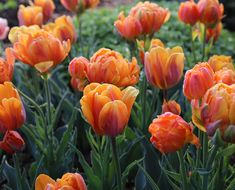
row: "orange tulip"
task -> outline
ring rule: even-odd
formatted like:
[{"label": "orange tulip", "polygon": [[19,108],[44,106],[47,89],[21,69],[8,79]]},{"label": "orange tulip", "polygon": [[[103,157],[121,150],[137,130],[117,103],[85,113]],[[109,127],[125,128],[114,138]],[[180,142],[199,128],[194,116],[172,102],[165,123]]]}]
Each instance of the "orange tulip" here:
[{"label": "orange tulip", "polygon": [[67,41],[69,39],[73,44],[76,40],[77,36],[74,24],[73,23],[72,18],[69,16],[61,16],[57,18],[54,23],[50,23],[46,25],[45,24],[42,28],[47,31],[51,33],[56,37],[60,39],[62,41]]},{"label": "orange tulip", "polygon": [[144,64],[144,61],[145,51],[150,51],[151,49],[159,46],[163,48],[165,47],[163,43],[160,39],[153,39],[150,41],[150,45],[148,42],[140,41],[138,41],[138,45],[140,60],[141,58],[141,63]]},{"label": "orange tulip", "polygon": [[2,18],[0,18],[0,40],[4,40],[7,36],[9,30],[8,21],[6,19]]},{"label": "orange tulip", "polygon": [[17,37],[17,41],[13,44],[14,51],[16,58],[24,63],[34,67],[41,73],[45,73],[49,72],[50,69],[60,63],[65,59],[68,54],[70,50],[70,40],[61,42],[58,38],[57,38],[45,31],[41,29],[37,30],[32,33],[24,33],[21,35],[20,31]]},{"label": "orange tulip", "polygon": [[38,6],[29,6],[25,7],[24,5],[20,5],[18,12],[18,18],[20,27],[22,25],[28,26],[33,25],[37,25],[41,26],[43,23],[43,15],[42,8]]},{"label": "orange tulip", "polygon": [[44,174],[41,174],[37,177],[35,185],[35,190],[60,190],[64,189],[69,190],[87,190],[87,188],[83,178],[79,173],[67,173],[63,175],[61,179],[54,180],[48,176]]},{"label": "orange tulip", "polygon": [[145,34],[153,34],[153,33],[158,31],[165,22],[167,22],[170,16],[168,9],[165,9],[154,3],[151,3],[147,1],[145,2],[139,2],[136,6],[131,9],[129,15],[138,19],[141,24],[142,28],[142,33]]},{"label": "orange tulip", "polygon": [[225,67],[232,70],[235,70],[234,67],[233,63],[232,63],[233,61],[231,56],[217,55],[215,55],[211,57],[210,58],[208,62],[212,68],[214,72],[218,71]]},{"label": "orange tulip", "polygon": [[122,133],[126,126],[128,122],[130,115],[132,106],[138,94],[138,90],[133,87],[128,87],[121,91],[119,88],[111,84],[104,84],[92,83],[86,86],[84,90],[84,94],[81,100],[80,99],[81,107],[83,113],[86,118],[88,123],[92,126],[93,130],[99,135],[105,135],[109,136],[114,137]]},{"label": "orange tulip", "polygon": [[189,1],[181,3],[178,11],[178,16],[181,21],[186,24],[190,24],[192,26],[196,24],[199,20],[199,13],[198,8],[195,2],[193,1],[195,0],[189,0]]},{"label": "orange tulip", "polygon": [[213,39],[213,42],[217,41],[217,40],[219,37],[222,31],[223,27],[222,23],[220,22],[213,28],[207,28],[206,35],[206,40],[208,43],[210,39]]},{"label": "orange tulip", "polygon": [[25,121],[26,116],[25,115],[25,111],[19,95],[16,89],[14,88],[12,83],[10,82],[4,82],[4,84],[0,84],[0,132],[3,133],[7,131],[8,130],[13,130],[18,128],[22,126],[22,125]]},{"label": "orange tulip", "polygon": [[183,74],[184,62],[184,55],[183,51],[181,47],[174,47],[173,49],[165,48],[159,46],[151,49],[150,52],[146,52],[145,55],[145,59],[144,63],[146,76],[148,81],[153,85],[161,89],[168,89],[172,87],[178,83],[181,78]]},{"label": "orange tulip", "polygon": [[196,145],[198,148],[199,144],[199,139],[193,134],[192,130],[192,126],[185,121],[178,115],[168,112],[167,112],[155,118],[149,127],[149,131],[152,135],[150,139],[152,143],[162,154],[174,152],[180,149],[186,144],[190,143]]},{"label": "orange tulip", "polygon": [[228,85],[230,85],[235,84],[235,71],[227,68],[226,67],[222,69],[216,72],[215,71],[215,75],[214,79],[216,83],[224,83]]},{"label": "orange tulip", "polygon": [[0,149],[4,150],[5,151],[10,154],[12,154],[16,152],[17,151],[21,151],[24,147],[25,143],[24,141],[18,132],[14,131],[7,131],[4,136],[3,140],[1,141],[0,142]]},{"label": "orange tulip", "polygon": [[73,12],[77,12],[79,8],[79,0],[60,0],[61,4],[68,10]]},{"label": "orange tulip", "polygon": [[34,4],[35,6],[39,6],[42,7],[43,13],[43,21],[45,22],[49,20],[52,16],[54,12],[55,8],[55,4],[54,4],[53,0],[34,0]]},{"label": "orange tulip", "polygon": [[129,16],[125,17],[123,12],[121,12],[118,17],[118,19],[114,24],[117,30],[121,36],[127,39],[133,40],[134,39],[142,34],[142,27],[140,21],[136,18],[132,16]]},{"label": "orange tulip", "polygon": [[164,100],[162,107],[162,114],[168,112],[170,112],[177,115],[180,115],[181,111],[181,107],[180,106],[176,101],[172,100],[168,101]]},{"label": "orange tulip", "polygon": [[128,62],[119,52],[113,51],[109,49],[101,48],[91,57],[90,61],[83,57],[75,58],[71,63],[69,67],[69,71],[72,78],[71,83],[73,87],[79,86],[78,90],[83,89],[85,84],[94,82],[103,83],[108,83],[113,84],[119,87],[125,87],[129,86],[134,85],[138,82],[139,78],[140,69],[135,58],[132,59],[132,62]]},{"label": "orange tulip", "polygon": [[1,58],[0,59],[0,84],[4,83],[6,81],[11,81],[12,79],[14,69],[14,65],[15,59],[12,52],[10,48],[8,48],[5,50],[6,54],[6,60],[5,60]]},{"label": "orange tulip", "polygon": [[183,87],[183,92],[186,97],[190,100],[195,99],[201,99],[208,89],[214,85],[214,73],[212,69],[208,63],[204,62],[205,63],[200,63],[194,66],[194,68],[186,72]]},{"label": "orange tulip", "polygon": [[91,8],[95,8],[100,2],[100,0],[83,0],[83,7],[85,7],[85,9]]},{"label": "orange tulip", "polygon": [[198,3],[198,8],[200,17],[200,21],[208,27],[212,27],[221,21],[221,20],[223,16],[224,9],[223,4],[219,4],[219,1],[217,0],[200,0]]},{"label": "orange tulip", "polygon": [[219,83],[209,89],[203,98],[200,107],[198,101],[193,101],[192,104],[193,115],[192,118],[195,125],[200,129],[207,132],[209,136],[213,136],[217,128],[219,128],[224,139],[226,141],[235,143],[235,136],[230,136],[229,132],[231,132],[231,126],[235,126],[235,120],[234,116],[235,110],[235,85],[227,85],[223,83]]}]

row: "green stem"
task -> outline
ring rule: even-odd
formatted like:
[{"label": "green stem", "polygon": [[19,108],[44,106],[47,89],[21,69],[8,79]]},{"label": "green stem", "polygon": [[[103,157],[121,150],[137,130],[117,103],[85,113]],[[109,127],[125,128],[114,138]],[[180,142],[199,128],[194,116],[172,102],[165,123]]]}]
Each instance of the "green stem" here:
[{"label": "green stem", "polygon": [[117,189],[119,190],[123,190],[122,186],[121,175],[121,170],[118,156],[117,149],[116,141],[115,137],[111,137],[111,141],[112,147],[113,157],[115,164],[115,165],[117,172],[117,187],[118,187]]},{"label": "green stem", "polygon": [[206,45],[206,34],[207,28],[208,27],[204,26],[203,37],[202,50],[202,57],[201,61],[203,62],[205,57],[205,51],[206,47],[205,49]]},{"label": "green stem", "polygon": [[16,152],[13,156],[14,166],[16,170],[17,181],[17,185],[18,189],[17,187],[18,190],[23,190],[22,183],[22,178],[20,173],[20,169],[19,162]]},{"label": "green stem", "polygon": [[[101,145],[102,147],[101,143],[100,136],[97,135],[97,138],[98,150],[100,157],[101,167],[103,168],[104,164],[103,155],[102,149]],[[105,173],[104,169],[102,169],[102,190],[105,190],[106,189],[105,184],[105,178],[104,171]]]},{"label": "green stem", "polygon": [[143,100],[142,104],[143,106],[143,110],[142,117],[143,117],[142,120],[142,128],[145,129],[146,123],[146,103],[147,89],[147,80],[145,75],[144,74],[143,81],[143,88],[142,93],[143,91],[143,95],[142,102]]},{"label": "green stem", "polygon": [[193,28],[194,27],[190,26],[190,30],[191,40],[191,51],[193,55],[194,63],[195,65],[197,61],[195,51],[195,46],[193,36]]},{"label": "green stem", "polygon": [[[199,162],[201,161],[201,148],[199,148],[197,149],[196,160],[196,168],[197,168],[201,167],[199,166]],[[200,142],[203,142],[203,134],[204,132],[199,129],[198,130],[198,135]]]},{"label": "green stem", "polygon": [[164,100],[168,101],[167,93],[167,89],[163,89],[162,91],[163,95],[163,102]]},{"label": "green stem", "polygon": [[187,176],[184,160],[183,155],[183,151],[181,148],[177,153],[180,164],[180,170],[182,182],[182,190],[187,190]]},{"label": "green stem", "polygon": [[47,120],[48,124],[49,126],[52,120],[51,119],[51,97],[50,88],[48,80],[49,80],[48,77],[44,77],[44,84],[46,93],[47,105],[47,113],[48,119],[47,117],[48,121]]},{"label": "green stem", "polygon": [[[208,138],[207,133],[204,133],[203,136],[203,165],[204,169],[208,170],[209,169],[208,166],[208,162],[207,164],[208,158]],[[208,174],[204,174],[206,175],[203,175],[202,184],[203,190],[207,190],[208,182]]]}]

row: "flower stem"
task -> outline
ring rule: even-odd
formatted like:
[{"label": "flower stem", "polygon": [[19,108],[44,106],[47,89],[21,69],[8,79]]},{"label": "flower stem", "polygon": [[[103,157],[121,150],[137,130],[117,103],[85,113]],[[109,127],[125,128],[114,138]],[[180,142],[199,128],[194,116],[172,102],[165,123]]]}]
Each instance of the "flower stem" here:
[{"label": "flower stem", "polygon": [[16,171],[17,181],[17,186],[19,190],[23,190],[22,183],[22,177],[20,173],[20,169],[18,157],[16,153],[13,155],[14,166]]},{"label": "flower stem", "polygon": [[167,89],[163,89],[162,91],[163,95],[163,103],[165,99],[167,102],[168,100],[167,93]]},{"label": "flower stem", "polygon": [[191,51],[193,55],[194,63],[195,65],[197,61],[195,51],[195,46],[193,36],[193,28],[194,27],[190,26],[190,30],[191,40]]},{"label": "flower stem", "polygon": [[119,161],[117,152],[117,148],[116,141],[115,137],[111,137],[111,141],[112,147],[113,157],[115,164],[115,165],[117,172],[117,177],[116,175],[117,179],[117,184],[118,188],[116,189],[121,190],[123,190],[122,186],[121,177],[121,170]]},{"label": "flower stem", "polygon": [[48,126],[51,122],[51,99],[50,88],[48,80],[48,77],[44,77],[44,82],[46,94],[47,104],[47,108],[48,122]]},{"label": "flower stem", "polygon": [[177,153],[180,164],[180,170],[182,182],[182,190],[187,190],[187,177],[186,170],[184,162],[183,154],[183,150],[181,148]]},{"label": "flower stem", "polygon": [[203,63],[205,56],[206,42],[206,34],[207,28],[208,27],[204,26],[203,37],[202,50],[202,58],[201,60]]},{"label": "flower stem", "polygon": [[143,103],[142,101],[143,108],[143,112],[142,117],[143,117],[142,122],[142,128],[145,129],[146,123],[146,103],[147,89],[147,80],[145,75],[144,74],[143,83],[143,92],[142,90],[143,94],[143,100],[142,98]]},{"label": "flower stem", "polygon": [[[204,133],[203,136],[203,165],[204,169],[208,170],[206,169],[208,169],[207,165],[208,155],[208,140],[207,133]],[[202,183],[203,190],[207,190],[208,182],[208,174],[207,174],[203,176]]]}]

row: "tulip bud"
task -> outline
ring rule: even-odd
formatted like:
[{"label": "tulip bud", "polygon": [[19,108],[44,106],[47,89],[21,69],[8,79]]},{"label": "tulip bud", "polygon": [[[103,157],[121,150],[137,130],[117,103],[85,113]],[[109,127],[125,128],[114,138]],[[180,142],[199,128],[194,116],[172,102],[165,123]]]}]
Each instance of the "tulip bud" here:
[{"label": "tulip bud", "polygon": [[180,106],[177,102],[173,100],[172,102],[172,100],[167,102],[165,99],[162,106],[162,114],[166,112],[170,112],[176,114],[176,115],[180,115],[181,111],[181,107]]},{"label": "tulip bud", "polygon": [[89,62],[86,58],[82,57],[77,57],[79,58],[74,58],[69,64],[69,73],[72,77],[79,78],[86,78],[87,69]]},{"label": "tulip bud", "polygon": [[193,1],[195,0],[189,0],[189,1],[181,3],[178,11],[178,16],[180,20],[186,24],[190,24],[191,26],[195,25],[198,20],[199,22],[199,13],[198,8],[195,2]]},{"label": "tulip bud", "polygon": [[7,36],[9,29],[8,25],[8,21],[6,19],[2,18],[0,18],[0,40],[4,40]]},{"label": "tulip bud", "polygon": [[0,141],[0,149],[4,150],[5,151],[10,154],[12,154],[16,152],[17,151],[21,151],[24,147],[25,143],[24,141],[18,132],[14,131],[7,131],[4,136],[4,137],[3,141]]},{"label": "tulip bud", "polygon": [[183,87],[183,91],[185,96],[190,100],[195,99],[201,99],[208,89],[214,85],[214,73],[212,69],[208,63],[204,62],[205,63],[200,63],[194,66],[194,68],[186,72]]},{"label": "tulip bud", "polygon": [[54,0],[34,0],[34,5],[37,6],[42,7],[43,15],[43,21],[46,22],[51,18],[53,14],[55,9],[55,5],[53,1]]},{"label": "tulip bud", "polygon": [[222,4],[221,3],[220,5],[218,0],[200,0],[197,5],[198,7],[200,19],[200,21],[208,27],[212,27],[216,25],[219,21],[220,22],[223,16],[224,8]]},{"label": "tulip bud", "polygon": [[235,70],[234,67],[233,63],[232,63],[233,61],[231,56],[217,55],[215,55],[211,57],[210,58],[208,62],[211,67],[212,68],[214,72],[218,71],[225,67],[232,70]]},{"label": "tulip bud", "polygon": [[216,72],[215,73],[215,78],[214,76],[215,83],[224,83],[228,85],[230,85],[235,84],[235,71],[227,68],[226,67]]},{"label": "tulip bud", "polygon": [[206,33],[206,42],[209,42],[212,38],[213,42],[217,41],[217,40],[219,37],[222,31],[223,27],[222,23],[220,22],[213,28],[207,28]]}]

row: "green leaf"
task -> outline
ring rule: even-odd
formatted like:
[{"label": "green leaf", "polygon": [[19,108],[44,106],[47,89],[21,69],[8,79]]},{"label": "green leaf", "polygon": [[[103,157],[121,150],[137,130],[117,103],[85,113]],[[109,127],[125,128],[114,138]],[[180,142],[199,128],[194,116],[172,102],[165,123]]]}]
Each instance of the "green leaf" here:
[{"label": "green leaf", "polygon": [[160,189],[151,177],[142,166],[138,163],[139,164],[137,164],[142,171],[144,173],[148,180],[153,190],[160,190]]},{"label": "green leaf", "polygon": [[222,157],[226,157],[231,156],[235,153],[235,145],[231,145],[221,151],[217,154],[216,159],[218,159]]}]

